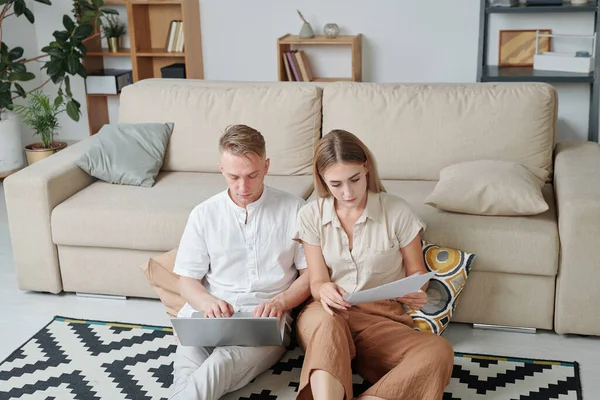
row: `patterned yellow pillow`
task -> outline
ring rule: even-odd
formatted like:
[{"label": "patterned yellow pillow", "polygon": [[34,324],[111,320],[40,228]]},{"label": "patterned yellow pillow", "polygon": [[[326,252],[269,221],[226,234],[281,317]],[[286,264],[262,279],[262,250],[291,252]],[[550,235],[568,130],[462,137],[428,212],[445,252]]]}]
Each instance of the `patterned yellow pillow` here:
[{"label": "patterned yellow pillow", "polygon": [[436,271],[436,275],[431,279],[427,290],[428,302],[421,310],[415,311],[403,306],[413,320],[415,330],[431,332],[440,335],[448,325],[456,307],[476,256],[473,254],[458,250],[444,247],[422,241],[422,247],[426,268],[431,272]]}]

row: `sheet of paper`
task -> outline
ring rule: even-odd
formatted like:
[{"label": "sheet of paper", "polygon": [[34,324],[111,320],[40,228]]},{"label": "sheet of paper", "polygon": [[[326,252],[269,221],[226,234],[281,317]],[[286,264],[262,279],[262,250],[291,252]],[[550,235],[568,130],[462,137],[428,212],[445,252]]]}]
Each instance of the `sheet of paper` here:
[{"label": "sheet of paper", "polygon": [[429,273],[407,277],[397,281],[382,285],[378,287],[344,295],[344,299],[353,305],[369,302],[391,299],[403,296],[407,294],[416,292],[428,281],[435,275],[435,272],[429,272]]}]

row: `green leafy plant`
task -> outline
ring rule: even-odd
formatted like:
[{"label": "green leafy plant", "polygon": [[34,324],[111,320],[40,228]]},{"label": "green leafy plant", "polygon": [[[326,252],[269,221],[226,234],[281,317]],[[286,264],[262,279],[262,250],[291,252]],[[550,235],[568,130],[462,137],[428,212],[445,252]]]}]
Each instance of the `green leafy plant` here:
[{"label": "green leafy plant", "polygon": [[117,38],[123,36],[126,32],[126,25],[118,20],[118,18],[114,15],[108,15],[104,21],[102,30],[103,30],[104,37],[109,38]]},{"label": "green leafy plant", "polygon": [[[75,20],[68,15],[63,15],[63,29],[52,32],[55,39],[42,49],[43,54],[29,59],[23,58],[24,49],[20,47],[10,48],[2,39],[2,23],[6,18],[23,16],[31,23],[36,22],[33,12],[29,9],[25,0],[0,0],[0,116],[4,108],[12,109],[14,100],[20,97],[26,98],[28,94],[35,92],[51,81],[58,85],[58,99],[66,104],[66,111],[71,119],[78,121],[80,116],[80,104],[73,96],[70,83],[70,76],[87,76],[83,63],[83,59],[87,53],[87,48],[84,41],[97,33],[101,25],[101,16],[118,13],[115,9],[104,8],[104,0],[78,0],[74,1]],[[39,86],[29,91],[25,90],[19,82],[24,82],[34,80],[36,75],[28,71],[26,64],[39,60],[45,60],[42,69],[49,77]],[[51,0],[32,0],[45,5],[52,6]]]},{"label": "green leafy plant", "polygon": [[35,134],[40,136],[43,148],[52,148],[57,130],[59,128],[58,115],[66,110],[63,98],[59,94],[53,102],[48,95],[39,90],[29,94],[26,105],[14,104],[13,109],[22,119],[22,121],[33,129]]}]

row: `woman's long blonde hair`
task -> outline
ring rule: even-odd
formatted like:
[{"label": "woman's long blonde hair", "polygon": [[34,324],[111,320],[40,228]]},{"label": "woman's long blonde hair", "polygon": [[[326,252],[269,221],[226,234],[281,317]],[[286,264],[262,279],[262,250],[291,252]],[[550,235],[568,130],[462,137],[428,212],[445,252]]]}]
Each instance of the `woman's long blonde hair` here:
[{"label": "woman's long blonde hair", "polygon": [[313,174],[315,182],[315,187],[319,197],[329,197],[331,193],[324,180],[323,175],[328,168],[336,163],[367,164],[368,169],[367,178],[367,189],[375,193],[385,192],[385,188],[380,180],[375,160],[371,152],[365,144],[357,137],[353,134],[344,130],[336,129],[331,131],[320,140],[315,149],[313,167]]}]

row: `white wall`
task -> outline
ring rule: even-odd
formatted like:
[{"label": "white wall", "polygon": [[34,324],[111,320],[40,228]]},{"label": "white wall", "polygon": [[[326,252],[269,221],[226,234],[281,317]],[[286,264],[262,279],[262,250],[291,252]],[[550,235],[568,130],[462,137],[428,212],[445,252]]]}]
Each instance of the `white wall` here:
[{"label": "white wall", "polygon": [[[200,0],[205,80],[254,81],[277,81],[277,64],[276,39],[286,33],[298,34],[302,23],[295,10],[300,10],[309,21],[316,33],[320,34],[325,23],[337,22],[341,29],[341,34],[363,33],[363,80],[371,82],[474,82],[476,78],[479,19],[479,0]],[[590,33],[594,30],[591,14],[571,15],[540,14],[531,16],[493,15],[491,22],[489,50],[491,64],[497,59],[498,29],[550,28],[555,33]],[[572,139],[587,140],[589,86],[585,84],[559,84],[559,140]],[[350,52],[339,48],[320,49],[305,46],[316,74],[320,76],[341,76],[350,74]],[[61,25],[62,13],[70,13],[70,1],[57,1],[51,8],[35,3],[36,10],[44,8],[44,21],[36,22],[36,38],[40,47],[50,40],[52,31]],[[89,134],[87,126],[87,111],[83,110],[82,122],[74,123],[66,117],[61,121],[63,126],[62,137],[70,139],[83,139]],[[129,60],[121,58],[105,58],[106,67],[127,68],[131,66]],[[85,107],[85,101],[83,80],[77,78],[73,84],[75,95]],[[118,99],[111,99],[108,106],[112,124],[118,121]],[[120,9],[124,19],[125,8]]]}]

